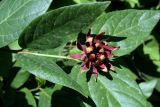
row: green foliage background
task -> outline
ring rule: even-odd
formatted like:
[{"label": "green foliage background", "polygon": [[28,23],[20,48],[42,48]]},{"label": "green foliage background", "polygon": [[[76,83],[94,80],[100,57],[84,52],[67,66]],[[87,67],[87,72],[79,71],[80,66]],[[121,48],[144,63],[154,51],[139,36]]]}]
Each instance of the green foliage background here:
[{"label": "green foliage background", "polygon": [[[146,1],[142,0],[75,0],[1,0],[0,3],[0,107],[7,107],[71,107],[159,107],[160,103],[160,24],[160,0],[150,0]],[[80,32],[86,34],[89,28],[92,34],[97,34],[101,32],[106,32],[106,37],[111,36],[117,38],[109,43],[115,46],[120,46],[120,49],[113,53],[117,56],[114,60],[115,64],[115,72],[110,72],[105,75],[98,75],[97,82],[92,77],[87,83],[86,78],[86,73],[80,73],[80,66],[78,61],[68,59],[68,55],[81,52],[76,49],[75,42]],[[84,35],[79,35],[79,38],[84,38]]]}]

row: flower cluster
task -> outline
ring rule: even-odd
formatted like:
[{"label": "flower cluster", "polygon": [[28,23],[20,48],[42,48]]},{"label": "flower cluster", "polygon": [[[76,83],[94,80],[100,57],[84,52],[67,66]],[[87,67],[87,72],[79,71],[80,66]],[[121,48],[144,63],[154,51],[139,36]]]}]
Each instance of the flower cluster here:
[{"label": "flower cluster", "polygon": [[109,69],[114,70],[113,66],[108,59],[114,57],[113,53],[111,52],[117,50],[118,48],[119,47],[115,47],[110,45],[105,41],[102,41],[101,38],[105,33],[106,32],[103,32],[99,34],[94,37],[92,37],[90,33],[91,31],[90,29],[86,36],[85,47],[82,46],[80,42],[77,41],[77,48],[81,50],[82,51],[84,52],[81,54],[75,54],[71,55],[72,58],[77,59],[82,59],[83,63],[82,61],[81,68],[82,66],[81,72],[92,70],[92,73],[95,79],[97,79],[97,76],[99,71],[108,72]]}]

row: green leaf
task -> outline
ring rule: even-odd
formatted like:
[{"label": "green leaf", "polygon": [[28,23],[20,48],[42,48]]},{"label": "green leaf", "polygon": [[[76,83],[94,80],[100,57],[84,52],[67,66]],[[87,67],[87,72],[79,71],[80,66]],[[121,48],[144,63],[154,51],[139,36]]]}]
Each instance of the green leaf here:
[{"label": "green leaf", "polygon": [[136,7],[135,6],[135,5],[139,5],[139,0],[122,0],[120,1],[125,1],[129,3],[132,8]]},{"label": "green leaf", "polygon": [[[112,80],[108,78],[104,74],[103,76],[99,74],[98,77],[97,81],[95,81],[92,77],[90,80],[87,85],[87,82],[84,82],[86,79],[85,73],[81,74],[78,72],[80,72],[80,68],[79,66],[75,66],[72,70],[72,72],[70,76],[80,84],[82,88],[86,90],[89,94],[95,103],[97,107],[149,107],[148,102],[147,102],[145,97],[141,91],[138,85],[132,78],[127,76],[123,73],[121,73],[123,69],[122,67],[122,70],[117,69],[116,72],[117,73],[110,72],[111,75],[113,79]],[[125,68],[124,71],[122,72],[125,72]],[[127,70],[126,73],[127,75]]]},{"label": "green leaf", "polygon": [[155,39],[152,35],[150,40],[149,38],[149,40],[144,46],[143,50],[145,55],[149,55],[149,56],[151,60],[157,60],[158,61],[159,60],[160,62],[160,57],[159,44],[156,39]]},{"label": "green leaf", "polygon": [[[146,81],[150,81],[157,80],[157,83],[155,88],[160,92],[160,80],[159,73],[157,72],[153,72],[153,75],[150,75],[143,73],[144,78]],[[156,75],[158,76],[153,76]]]},{"label": "green leaf", "polygon": [[[157,40],[156,40],[154,36],[151,36],[149,40],[145,43],[143,47],[143,51],[145,55],[146,56],[147,56],[148,59],[149,57],[150,62],[152,62],[155,66],[155,68],[156,70],[152,72],[151,71],[149,72],[153,75],[143,74],[144,75],[146,80],[148,81],[149,80],[154,81],[156,79],[157,81],[156,88],[159,92],[160,90],[160,79],[159,75],[160,69],[160,57],[159,44]],[[143,57],[145,58],[147,58],[145,57]]]},{"label": "green leaf", "polygon": [[149,56],[149,58],[157,68],[157,71],[160,72],[160,57],[159,44],[157,40],[152,36],[151,35],[151,39],[148,40],[146,44],[144,44],[143,50],[145,55],[148,56]]},{"label": "green leaf", "polygon": [[30,73],[25,70],[22,69],[19,71],[18,72],[14,78],[11,84],[11,87],[16,89],[22,86],[28,79],[30,75]]},{"label": "green leaf", "polygon": [[24,69],[28,71],[34,75],[45,80],[47,80],[53,83],[56,83],[73,89],[79,92],[84,95],[85,95],[85,93],[83,89],[72,79],[54,62],[51,58],[46,58],[38,56],[28,55],[17,55],[17,64],[23,68],[21,69]]},{"label": "green leaf", "polygon": [[24,31],[20,37],[19,42],[20,45],[25,48],[44,50],[55,48],[67,42],[68,42],[74,38],[76,38],[79,32],[89,26],[105,9],[110,3],[111,2],[98,2],[96,3],[91,3],[81,4],[63,7],[49,12],[42,16],[37,19],[30,24],[28,28]]},{"label": "green leaf", "polygon": [[160,60],[156,61],[153,61],[153,62],[157,67],[157,71],[160,72]]},{"label": "green leaf", "polygon": [[137,74],[135,74],[129,69],[123,66],[120,66],[120,68],[116,68],[116,72],[117,72],[121,75],[125,75],[126,77],[132,79],[130,80],[135,80],[139,78],[135,75]]},{"label": "green leaf", "polygon": [[51,103],[52,95],[54,91],[52,88],[44,88],[46,89],[41,89],[39,102],[38,107],[51,107]]},{"label": "green leaf", "polygon": [[53,0],[3,0],[2,2],[1,0],[0,11],[0,15],[1,13],[0,20],[0,47],[2,47],[9,44],[17,39],[24,29],[32,20],[41,15],[47,10],[49,6],[52,1]]},{"label": "green leaf", "polygon": [[[159,20],[160,18],[160,11],[148,10],[124,10],[120,11],[116,11],[105,14],[107,13],[105,13],[98,18],[95,22],[92,27],[92,33],[96,34],[102,32],[106,32],[107,35],[111,35],[117,37],[125,37],[127,38],[118,42],[114,42],[113,44],[117,46],[120,46],[120,49],[115,52],[116,55],[120,56],[128,54],[134,50],[136,48],[142,43],[145,41],[146,37],[148,37],[150,33]],[[118,38],[117,39],[118,41]]]},{"label": "green leaf", "polygon": [[26,93],[25,94],[25,98],[26,98],[29,105],[33,107],[37,107],[36,102],[34,98],[34,97],[30,91],[31,90],[26,89],[28,88],[24,88],[19,91]]},{"label": "green leaf", "polygon": [[128,78],[122,75],[117,74],[113,73],[111,73],[113,80],[110,80],[105,77],[106,76],[99,75],[97,82],[92,78],[89,83],[89,89],[91,96],[95,103],[98,107],[147,107],[148,105],[147,101],[146,100],[138,86],[135,81],[131,80]]},{"label": "green leaf", "polygon": [[23,49],[19,46],[18,41],[19,40],[17,40],[13,42],[9,44],[8,43],[8,47],[12,50],[19,50]]},{"label": "green leaf", "polygon": [[86,91],[87,95],[89,95],[88,86],[87,84],[86,73],[80,73],[80,71],[81,67],[77,65],[73,67],[70,74],[70,77],[74,80]]},{"label": "green leaf", "polygon": [[93,107],[88,104],[84,102],[83,101],[81,105],[83,105],[80,107]]},{"label": "green leaf", "polygon": [[144,95],[148,98],[150,97],[157,83],[157,80],[150,80],[152,81],[143,82],[139,84],[140,87]]}]

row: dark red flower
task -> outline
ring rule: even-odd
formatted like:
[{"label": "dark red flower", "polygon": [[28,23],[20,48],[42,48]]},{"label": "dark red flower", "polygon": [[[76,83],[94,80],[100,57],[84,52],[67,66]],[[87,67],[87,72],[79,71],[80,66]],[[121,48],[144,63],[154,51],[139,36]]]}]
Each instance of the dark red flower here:
[{"label": "dark red flower", "polygon": [[113,53],[111,52],[116,50],[120,47],[115,47],[108,44],[108,42],[104,41],[101,40],[101,37],[106,33],[104,32],[103,32],[99,34],[94,37],[91,37],[91,33],[90,35],[91,30],[90,29],[86,36],[85,47],[82,46],[80,42],[77,41],[77,48],[81,50],[82,51],[84,52],[81,54],[75,54],[71,55],[72,58],[77,59],[81,59],[83,61],[81,65],[82,68],[81,71],[82,72],[90,70],[92,70],[92,73],[95,79],[96,79],[99,71],[108,72],[109,69],[114,70],[113,66],[108,59],[114,57]]}]

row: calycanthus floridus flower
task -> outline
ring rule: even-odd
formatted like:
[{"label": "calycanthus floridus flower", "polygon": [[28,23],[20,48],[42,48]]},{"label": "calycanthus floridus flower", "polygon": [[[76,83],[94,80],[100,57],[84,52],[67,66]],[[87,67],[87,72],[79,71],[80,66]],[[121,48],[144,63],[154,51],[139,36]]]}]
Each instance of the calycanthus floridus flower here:
[{"label": "calycanthus floridus flower", "polygon": [[83,61],[81,65],[82,69],[81,67],[81,72],[83,72],[91,70],[95,80],[97,79],[98,73],[99,71],[108,72],[108,70],[114,70],[113,66],[110,62],[109,59],[114,57],[113,53],[111,52],[116,50],[120,47],[116,47],[109,45],[106,41],[102,41],[101,38],[105,33],[106,32],[103,32],[99,34],[94,37],[91,37],[91,33],[90,35],[91,30],[90,29],[86,36],[85,46],[84,48],[78,40],[77,43],[77,48],[82,51],[84,52],[80,54],[74,54],[69,57],[71,57],[75,59],[81,59]]}]

